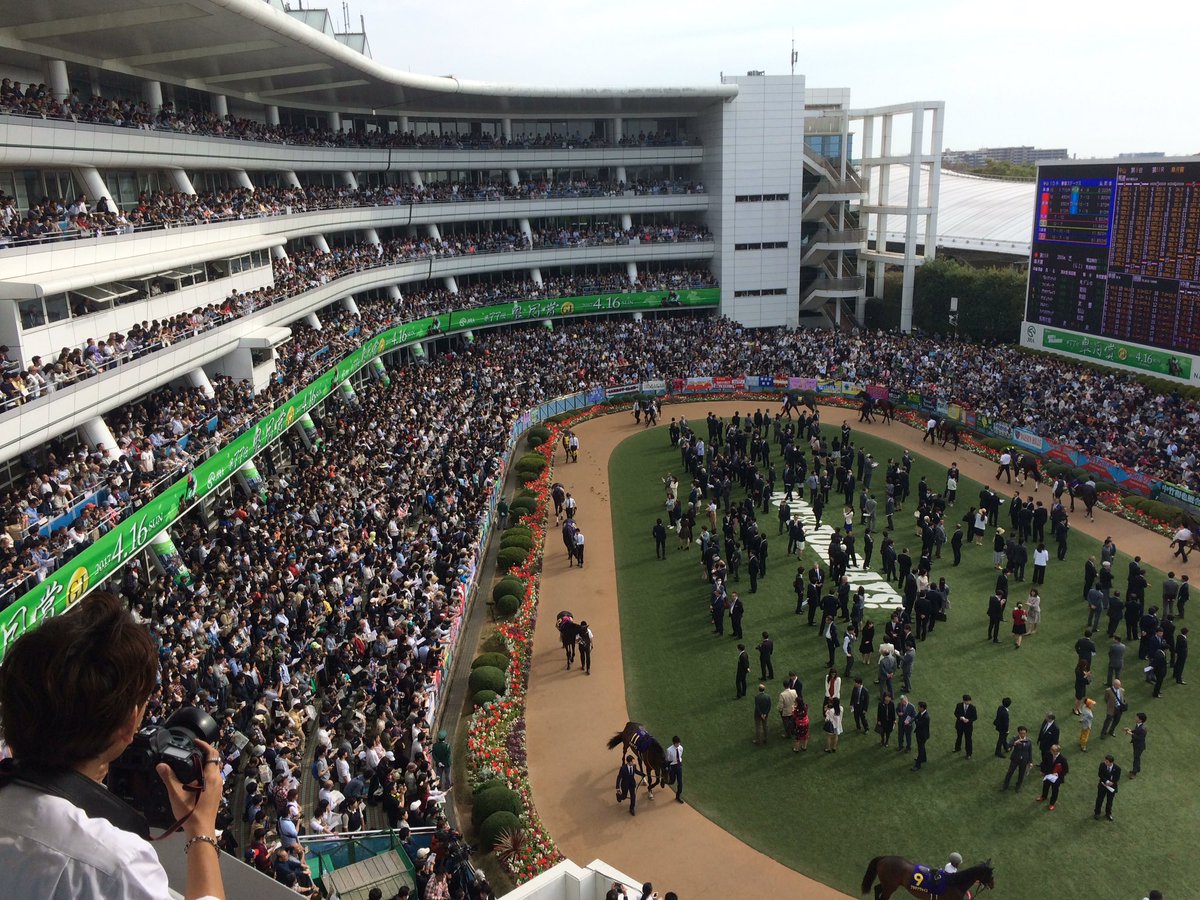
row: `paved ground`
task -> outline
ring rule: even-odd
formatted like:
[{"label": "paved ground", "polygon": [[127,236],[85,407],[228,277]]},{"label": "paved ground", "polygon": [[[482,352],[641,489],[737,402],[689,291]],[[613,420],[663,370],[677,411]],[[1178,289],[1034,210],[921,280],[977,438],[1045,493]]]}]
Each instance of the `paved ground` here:
[{"label": "paved ground", "polygon": [[[555,476],[579,501],[578,520],[586,538],[585,569],[569,568],[557,531],[552,528],[547,536],[539,621],[536,629],[527,714],[527,738],[530,778],[539,813],[563,853],[581,865],[598,858],[637,878],[651,880],[658,891],[674,890],[688,900],[744,896],[750,883],[758,895],[806,898],[844,898],[842,894],[768,858],[684,804],[676,804],[669,789],[649,801],[642,792],[635,819],[615,803],[614,784],[620,752],[606,749],[606,741],[627,722],[609,497],[608,459],[616,445],[639,429],[630,415],[618,414],[587,422],[576,429],[582,443],[578,463],[568,464],[557,458]],[[1121,551],[1142,555],[1144,563],[1165,570],[1174,568],[1167,540],[1110,514],[1097,511],[1094,523],[1086,520],[1079,505],[1071,526],[1101,538],[1111,534]],[[940,462],[956,459],[965,475],[994,484],[995,465],[964,450],[955,453],[921,444],[921,432],[908,426],[875,424],[860,427]],[[555,614],[563,608],[588,621],[596,636],[592,674],[584,676],[576,666],[568,673],[555,626]],[[664,408],[664,423],[679,414],[700,422],[710,409],[727,419],[738,408],[744,413],[755,405],[744,401],[680,404]],[[857,412],[822,407],[823,422],[836,425],[846,418],[856,430]],[[1048,486],[1039,493],[1049,498]]]}]

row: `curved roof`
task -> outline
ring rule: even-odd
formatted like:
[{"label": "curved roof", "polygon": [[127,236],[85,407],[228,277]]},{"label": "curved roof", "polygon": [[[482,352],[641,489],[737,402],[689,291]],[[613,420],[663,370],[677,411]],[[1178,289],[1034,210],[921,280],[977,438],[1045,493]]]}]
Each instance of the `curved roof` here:
[{"label": "curved roof", "polygon": [[[1031,247],[1036,190],[1036,182],[1003,181],[949,171],[943,168],[940,177],[937,228],[937,247],[998,253],[1028,257]],[[889,196],[906,197],[908,184],[908,166],[894,165],[891,170]],[[904,241],[903,231],[888,231],[889,241]],[[929,178],[928,166],[924,168],[923,179]]]},{"label": "curved roof", "polygon": [[687,114],[737,95],[736,84],[672,88],[566,88],[499,84],[408,73],[386,66],[263,0],[105,0],[100,10],[92,0],[40,0],[34,3],[6,4],[4,28],[0,29],[0,45],[14,51],[31,53],[265,103],[354,112],[481,114],[500,116],[555,116]]}]

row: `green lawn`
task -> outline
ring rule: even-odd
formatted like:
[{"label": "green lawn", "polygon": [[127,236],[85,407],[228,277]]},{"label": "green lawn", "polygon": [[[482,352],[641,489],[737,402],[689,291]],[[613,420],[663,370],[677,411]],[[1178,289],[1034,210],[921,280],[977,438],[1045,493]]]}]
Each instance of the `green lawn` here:
[{"label": "green lawn", "polygon": [[[762,852],[855,896],[867,862],[874,855],[895,853],[938,866],[956,849],[970,864],[991,856],[997,868],[998,897],[1034,900],[1071,896],[1142,897],[1154,886],[1170,897],[1188,896],[1200,873],[1187,836],[1199,833],[1200,817],[1191,794],[1200,782],[1200,764],[1183,716],[1196,709],[1195,686],[1177,687],[1169,676],[1162,700],[1152,700],[1131,644],[1124,675],[1131,706],[1123,726],[1141,709],[1150,713],[1150,734],[1141,777],[1130,782],[1131,752],[1127,738],[1098,740],[1107,643],[1102,632],[1092,695],[1100,701],[1090,751],[1079,752],[1077,720],[1072,716],[1074,645],[1086,619],[1081,589],[1083,563],[1099,544],[1075,529],[1066,562],[1051,561],[1044,587],[1042,629],[1015,652],[1006,620],[1000,645],[986,643],[986,601],[995,581],[990,544],[965,548],[963,565],[952,569],[949,546],[932,574],[947,576],[951,589],[951,616],[918,651],[911,699],[929,702],[932,719],[928,766],[912,774],[912,755],[879,749],[876,735],[856,736],[848,708],[838,754],[821,753],[823,736],[815,723],[808,754],[793,754],[772,713],[772,744],[754,746],[750,697],[734,701],[735,640],[712,634],[698,547],[683,553],[669,532],[667,563],[655,560],[650,529],[662,510],[661,475],[681,471],[680,457],[662,428],[637,433],[618,446],[609,463],[627,699],[632,718],[645,723],[665,744],[678,732],[687,748],[687,798],[697,809]],[[774,702],[788,669],[798,671],[818,723],[826,643],[794,613],[791,565],[773,507],[759,522],[772,537],[768,576],[751,596],[744,565],[739,589],[748,609],[743,625],[752,662],[750,692],[756,691],[758,634],[767,629],[776,641],[776,680],[767,686]],[[1034,733],[1046,709],[1056,710],[1071,770],[1054,813],[1034,802],[1040,778],[1035,769],[1020,795],[998,791],[1008,764],[994,757],[994,710],[1004,695],[1013,697],[1012,724],[1028,724]],[[1116,822],[1092,821],[1097,768],[1105,752],[1114,752],[1125,773],[1114,811]],[[979,711],[974,761],[953,753],[952,710],[962,693],[972,694]],[[855,434],[881,463],[874,483],[881,498],[885,459],[902,453],[894,444]],[[917,457],[912,474],[913,491],[923,473],[935,490],[944,487],[944,468]],[[961,517],[981,485],[963,478],[957,508]],[[897,544],[920,548],[910,526],[897,533]],[[1122,593],[1128,560],[1123,553],[1114,566]],[[885,615],[871,612],[881,643]],[[1151,573],[1150,597],[1156,597],[1162,574]],[[910,524],[915,495],[896,525]],[[1012,583],[1012,605],[1029,586]],[[857,670],[869,684],[876,674]],[[872,723],[877,690],[871,686]]]}]

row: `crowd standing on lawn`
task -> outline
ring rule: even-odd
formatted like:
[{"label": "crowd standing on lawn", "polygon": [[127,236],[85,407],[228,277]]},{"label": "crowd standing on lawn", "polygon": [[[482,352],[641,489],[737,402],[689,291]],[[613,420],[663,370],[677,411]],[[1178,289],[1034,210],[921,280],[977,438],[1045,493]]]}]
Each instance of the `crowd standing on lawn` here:
[{"label": "crowd standing on lawn", "polygon": [[[817,629],[828,655],[820,719],[827,753],[836,753],[842,731],[843,675],[848,679],[858,658],[873,680],[856,675],[848,698],[857,734],[877,733],[883,748],[899,728],[898,752],[910,751],[915,737],[914,773],[930,764],[930,747],[954,730],[954,752],[974,759],[974,727],[980,715],[969,693],[942,721],[924,700],[911,701],[914,662],[949,614],[949,584],[934,568],[961,566],[964,529],[982,544],[990,530],[995,585],[986,602],[987,642],[998,644],[1003,619],[1011,619],[1015,649],[1037,632],[1042,613],[1041,590],[1050,561],[1044,542],[1047,529],[1057,536],[1059,565],[1067,565],[1070,518],[1061,484],[1046,498],[1023,494],[1025,470],[1002,459],[996,480],[1016,475],[1018,491],[1005,500],[989,485],[956,523],[960,474],[956,463],[945,472],[945,490],[934,490],[924,476],[913,486],[911,454],[878,463],[855,439],[846,421],[832,438],[821,431],[820,413],[788,402],[779,414],[760,409],[724,420],[710,412],[699,425],[679,415],[671,420],[668,435],[680,454],[680,474],[664,476],[665,505],[682,552],[698,545],[701,582],[706,585],[708,618],[717,637],[724,635],[727,615],[737,640],[754,614],[733,586],[741,583],[740,562],[746,560],[749,595],[774,571],[765,523],[774,502],[777,537],[787,534],[787,556],[796,562],[796,613]],[[1073,716],[1079,717],[1078,749],[1088,753],[1100,679],[1093,669],[1096,630],[1107,612],[1111,639],[1103,688],[1106,713],[1100,739],[1112,739],[1129,702],[1119,679],[1126,652],[1115,623],[1131,621],[1153,698],[1160,698],[1168,663],[1180,685],[1187,654],[1187,628],[1174,628],[1187,597],[1187,582],[1169,574],[1162,606],[1146,604],[1148,581],[1138,556],[1130,564],[1123,598],[1110,572],[1117,548],[1107,539],[1100,568],[1091,557],[1084,563],[1081,620],[1087,620],[1075,645]],[[1035,735],[1021,723],[1010,741],[1012,697],[1003,697],[992,722],[997,734],[994,755],[1010,762],[1000,791],[1021,790],[1026,774],[1036,766],[1042,779],[1038,801],[1055,811],[1070,771],[1066,740],[1054,711],[1048,710]],[[767,690],[776,643],[764,632],[760,646],[761,682],[753,699],[754,744],[767,745],[772,709],[795,753],[807,750],[811,708],[793,671],[773,701]],[[881,505],[887,520],[879,535],[881,576],[894,586],[894,606],[851,586],[850,576],[870,567],[870,557],[856,555],[856,537],[874,547]],[[1122,769],[1111,752],[1100,765],[1095,814],[1111,820]],[[814,561],[805,556],[826,509],[835,502],[842,510],[826,553]],[[1131,779],[1140,773],[1149,716],[1139,711],[1135,728],[1125,728],[1132,753]],[[746,695],[750,659],[744,643],[737,644],[735,701]],[[908,506],[916,527],[911,549],[894,524]],[[666,527],[659,518],[652,529],[657,559],[666,557]],[[1011,599],[1032,560],[1032,585],[1024,602]],[[874,612],[885,621],[876,661]],[[954,562],[940,562],[950,527]],[[871,688],[879,692],[873,723],[868,715]],[[901,676],[903,696],[895,703],[897,676]]]}]

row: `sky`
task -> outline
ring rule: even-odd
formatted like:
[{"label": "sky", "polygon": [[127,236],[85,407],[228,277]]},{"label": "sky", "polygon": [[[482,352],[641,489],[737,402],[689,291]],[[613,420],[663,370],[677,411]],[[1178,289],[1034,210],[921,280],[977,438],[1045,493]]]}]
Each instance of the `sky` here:
[{"label": "sky", "polygon": [[[944,149],[1018,145],[1067,148],[1072,156],[1091,157],[1156,150],[1179,156],[1200,153],[1198,78],[1200,74],[1200,5],[1186,0],[1135,3],[1106,0],[1012,0],[1006,3],[948,0],[860,0],[856,3],[765,0],[738,3],[607,0],[600,3],[473,0],[408,4],[393,0],[349,0],[353,31],[363,15],[374,59],[404,71],[495,82],[564,86],[706,86],[718,83],[721,73],[740,75],[751,69],[787,75],[793,34],[799,58],[796,69],[811,87],[850,87],[853,106],[874,106],[917,100],[943,100],[946,104]],[[341,3],[328,3],[340,31]]]}]

